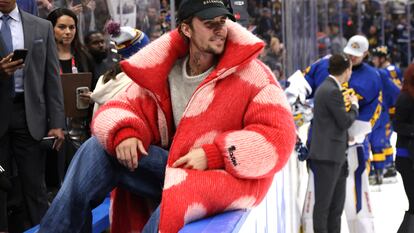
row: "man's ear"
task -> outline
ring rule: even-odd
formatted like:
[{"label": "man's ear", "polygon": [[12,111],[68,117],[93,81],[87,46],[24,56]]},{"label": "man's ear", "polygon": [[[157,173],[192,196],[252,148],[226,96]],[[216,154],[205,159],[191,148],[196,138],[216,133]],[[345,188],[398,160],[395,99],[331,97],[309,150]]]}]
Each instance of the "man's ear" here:
[{"label": "man's ear", "polygon": [[190,29],[191,31],[190,25],[186,24],[187,23],[182,23],[181,28],[182,33],[183,33],[186,37],[191,38],[191,36]]}]

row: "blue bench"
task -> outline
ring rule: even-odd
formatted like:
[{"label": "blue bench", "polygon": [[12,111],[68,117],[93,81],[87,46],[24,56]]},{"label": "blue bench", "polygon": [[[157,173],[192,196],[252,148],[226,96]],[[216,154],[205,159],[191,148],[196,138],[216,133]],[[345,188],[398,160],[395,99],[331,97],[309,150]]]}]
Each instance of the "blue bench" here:
[{"label": "blue bench", "polygon": [[[92,214],[93,218],[92,221],[93,229],[92,233],[100,233],[105,230],[109,228],[109,213],[110,199],[108,196],[101,204],[92,210]],[[34,227],[24,232],[27,233],[34,233],[39,229],[38,225]]]},{"label": "blue bench", "polygon": [[[223,213],[219,215],[214,216],[190,223],[180,230],[179,233],[212,233],[210,232],[219,233],[237,233],[243,223],[249,212],[245,210],[237,210]],[[109,211],[110,201],[108,196],[102,204],[97,207],[92,211],[93,217],[93,233],[100,233],[109,228]],[[38,230],[39,226],[36,226],[24,232],[26,233],[34,233]]]},{"label": "blue bench", "polygon": [[243,224],[249,213],[249,210],[239,210],[227,212],[214,216],[196,221],[188,224],[178,232],[181,233],[237,233]]}]

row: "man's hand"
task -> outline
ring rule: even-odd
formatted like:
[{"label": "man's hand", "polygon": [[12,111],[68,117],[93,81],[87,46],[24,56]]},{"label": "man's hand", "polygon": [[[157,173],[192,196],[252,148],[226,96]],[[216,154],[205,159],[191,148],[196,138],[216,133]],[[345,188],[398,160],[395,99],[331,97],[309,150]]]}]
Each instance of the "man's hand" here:
[{"label": "man's hand", "polygon": [[95,102],[91,99],[91,96],[92,92],[90,91],[86,93],[80,93],[79,95],[81,100],[87,102],[91,104]]},{"label": "man's hand", "polygon": [[148,154],[143,145],[142,141],[136,138],[128,138],[121,142],[116,148],[116,156],[118,160],[123,166],[127,167],[130,171],[134,171],[137,168],[138,164],[138,152],[145,155],[149,155]]},{"label": "man's hand", "polygon": [[50,0],[37,0],[37,6],[40,8],[45,8],[50,11],[53,7],[53,5],[48,1]]},{"label": "man's hand", "polygon": [[83,8],[82,4],[77,4],[77,5],[69,7],[69,9],[73,11],[76,15],[78,15],[82,12]]},{"label": "man's hand", "polygon": [[56,140],[55,140],[52,148],[57,150],[58,151],[59,151],[62,145],[65,138],[64,134],[62,129],[58,128],[53,128],[55,129],[50,129],[48,133],[48,136],[52,136],[56,137]]},{"label": "man's hand", "polygon": [[94,11],[96,8],[96,4],[95,0],[89,0],[86,5],[91,11]]},{"label": "man's hand", "polygon": [[205,152],[202,148],[196,148],[198,149],[194,149],[189,152],[184,156],[178,159],[173,165],[173,167],[180,167],[188,169],[202,170],[206,170],[208,168],[207,159]]},{"label": "man's hand", "polygon": [[358,104],[358,99],[356,95],[351,95],[350,94],[349,99],[352,104]]},{"label": "man's hand", "polygon": [[21,68],[24,66],[23,63],[23,59],[20,59],[15,61],[11,61],[11,59],[13,55],[13,53],[12,53],[7,56],[1,59],[0,62],[0,74],[5,74],[9,76],[11,76],[16,70]]}]

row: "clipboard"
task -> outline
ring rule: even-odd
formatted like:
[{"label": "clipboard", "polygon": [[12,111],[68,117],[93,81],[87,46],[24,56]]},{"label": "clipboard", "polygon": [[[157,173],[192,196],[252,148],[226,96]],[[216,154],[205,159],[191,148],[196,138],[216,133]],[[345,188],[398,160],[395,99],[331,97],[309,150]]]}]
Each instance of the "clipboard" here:
[{"label": "clipboard", "polygon": [[88,87],[90,90],[91,88],[92,73],[88,72],[83,73],[65,73],[61,74],[61,78],[64,97],[64,105],[65,113],[66,117],[88,117],[88,109],[78,109],[76,106],[76,89],[79,87]]}]

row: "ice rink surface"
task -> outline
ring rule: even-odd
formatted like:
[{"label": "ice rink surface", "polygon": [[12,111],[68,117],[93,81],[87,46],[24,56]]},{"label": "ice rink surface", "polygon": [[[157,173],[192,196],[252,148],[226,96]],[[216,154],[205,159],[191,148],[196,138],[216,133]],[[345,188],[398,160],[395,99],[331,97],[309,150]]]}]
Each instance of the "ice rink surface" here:
[{"label": "ice rink surface", "polygon": [[378,187],[374,186],[371,186],[371,197],[372,201],[375,220],[376,233],[392,233],[397,232],[399,226],[403,218],[405,212],[408,208],[408,203],[400,175],[398,173],[398,182],[394,184],[383,184]]},{"label": "ice rink surface", "polygon": [[[401,222],[403,218],[405,210],[409,209],[408,208],[408,202],[405,193],[400,175],[398,174],[397,181],[399,182],[391,184],[385,184],[378,186],[370,186],[372,205],[374,216],[375,229],[375,233],[396,233]],[[345,214],[342,217],[342,233],[349,233],[346,221]]]}]

